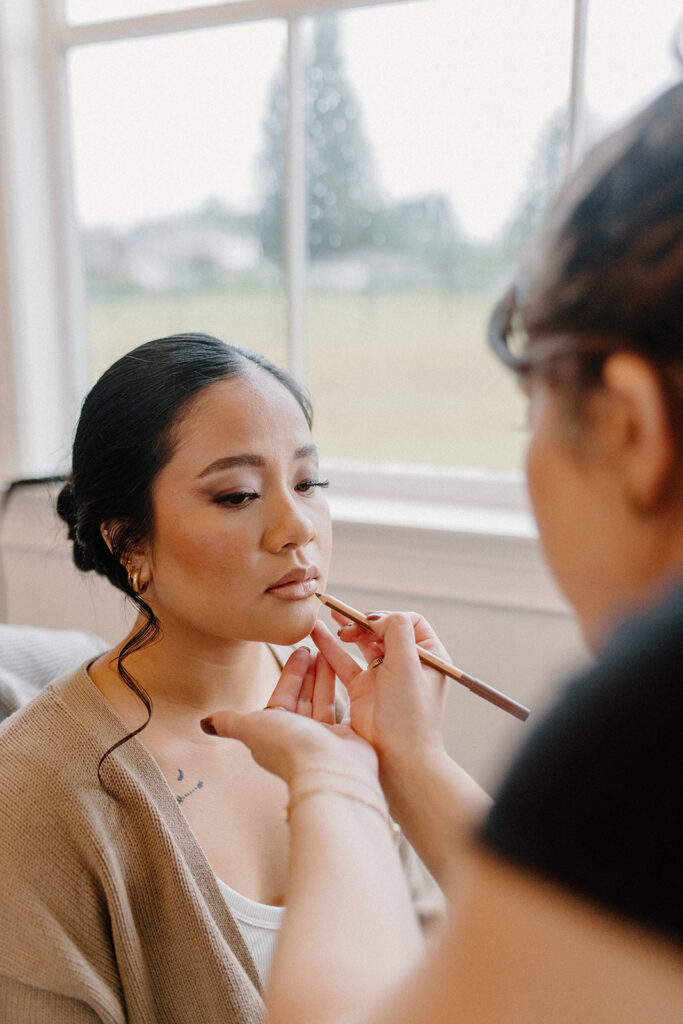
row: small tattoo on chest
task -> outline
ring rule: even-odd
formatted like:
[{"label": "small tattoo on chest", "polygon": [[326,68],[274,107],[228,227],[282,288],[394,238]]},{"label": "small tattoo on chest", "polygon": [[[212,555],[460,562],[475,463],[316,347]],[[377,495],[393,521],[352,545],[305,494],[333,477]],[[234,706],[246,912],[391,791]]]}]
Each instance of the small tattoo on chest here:
[{"label": "small tattoo on chest", "polygon": [[[202,788],[204,784],[202,780],[198,780],[196,784],[184,794],[180,795],[176,795],[176,799],[179,804],[181,804],[191,795],[198,790]],[[182,769],[178,769],[177,781],[179,782],[184,781],[185,775]]]}]

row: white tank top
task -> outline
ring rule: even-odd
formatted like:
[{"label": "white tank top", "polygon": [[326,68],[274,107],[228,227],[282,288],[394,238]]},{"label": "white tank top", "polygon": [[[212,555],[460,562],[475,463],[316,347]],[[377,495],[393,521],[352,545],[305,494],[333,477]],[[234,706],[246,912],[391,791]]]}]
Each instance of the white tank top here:
[{"label": "white tank top", "polygon": [[235,891],[221,880],[217,879],[219,887],[236,922],[253,959],[263,986],[267,983],[272,959],[285,908],[256,902]]}]

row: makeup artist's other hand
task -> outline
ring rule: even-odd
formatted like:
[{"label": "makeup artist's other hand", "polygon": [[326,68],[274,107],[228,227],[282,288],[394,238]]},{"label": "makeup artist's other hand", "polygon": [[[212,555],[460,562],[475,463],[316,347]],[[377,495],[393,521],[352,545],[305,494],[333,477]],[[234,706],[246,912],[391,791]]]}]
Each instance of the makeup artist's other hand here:
[{"label": "makeup artist's other hand", "polygon": [[311,637],[348,690],[351,702],[350,715],[353,729],[373,746],[377,753],[383,773],[407,758],[416,759],[443,749],[442,718],[447,686],[443,676],[434,670],[425,668],[420,661],[415,647],[416,643],[443,659],[449,656],[428,622],[417,613],[385,613],[373,618],[373,633],[333,612],[333,616],[342,626],[340,633],[343,642],[354,642],[369,663],[381,655],[384,661],[375,668],[362,668],[341,645],[322,622],[316,622]]},{"label": "makeup artist's other hand", "polygon": [[[399,824],[410,843],[442,888],[451,884],[453,871],[463,849],[462,842],[469,844],[473,833],[491,803],[485,793],[448,755],[443,743],[442,717],[448,683],[440,673],[422,666],[415,643],[442,659],[450,660],[429,624],[416,613],[385,613],[371,620],[376,634],[354,624],[342,629],[342,638],[356,643],[369,664],[382,655],[383,661],[375,667],[362,669],[322,623],[316,623],[311,636],[350,694],[350,718],[353,729],[372,745],[378,757],[379,778],[392,818]],[[334,614],[336,622],[345,623],[343,615]]]},{"label": "makeup artist's other hand", "polygon": [[306,648],[299,648],[289,658],[265,709],[245,714],[234,711],[216,711],[202,721],[202,729],[213,735],[240,740],[249,748],[255,760],[265,769],[289,782],[296,774],[313,765],[336,765],[341,769],[354,766],[377,775],[377,757],[371,746],[352,729],[349,723],[335,724],[335,673],[322,654],[311,654]]}]

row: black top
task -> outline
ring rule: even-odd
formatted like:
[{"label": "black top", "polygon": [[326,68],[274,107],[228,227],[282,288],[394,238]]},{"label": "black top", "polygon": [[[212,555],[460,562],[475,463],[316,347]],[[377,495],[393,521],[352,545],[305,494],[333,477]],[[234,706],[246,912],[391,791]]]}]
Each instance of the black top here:
[{"label": "black top", "polygon": [[569,685],[558,703],[530,737],[512,767],[481,834],[484,845],[521,866],[562,885],[616,913],[683,943],[683,589],[680,585],[654,611],[621,626],[595,664]]}]

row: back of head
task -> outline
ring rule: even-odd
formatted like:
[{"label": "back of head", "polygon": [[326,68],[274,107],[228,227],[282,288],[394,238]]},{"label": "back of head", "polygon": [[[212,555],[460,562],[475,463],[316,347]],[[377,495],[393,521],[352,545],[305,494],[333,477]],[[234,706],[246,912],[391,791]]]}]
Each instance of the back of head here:
[{"label": "back of head", "polygon": [[507,365],[523,373],[532,369],[559,387],[568,399],[573,419],[579,419],[584,400],[601,383],[605,360],[616,351],[631,351],[648,361],[657,373],[682,461],[683,458],[683,149],[683,82],[661,95],[635,119],[596,147],[563,189],[524,257],[518,282],[495,309],[489,326],[489,343]]},{"label": "back of head", "polygon": [[545,223],[527,263],[519,301],[526,330],[532,343],[552,333],[599,334],[619,338],[648,358],[658,361],[682,360],[681,327],[683,323],[683,83],[669,89],[626,126],[598,146],[567,185]]}]

